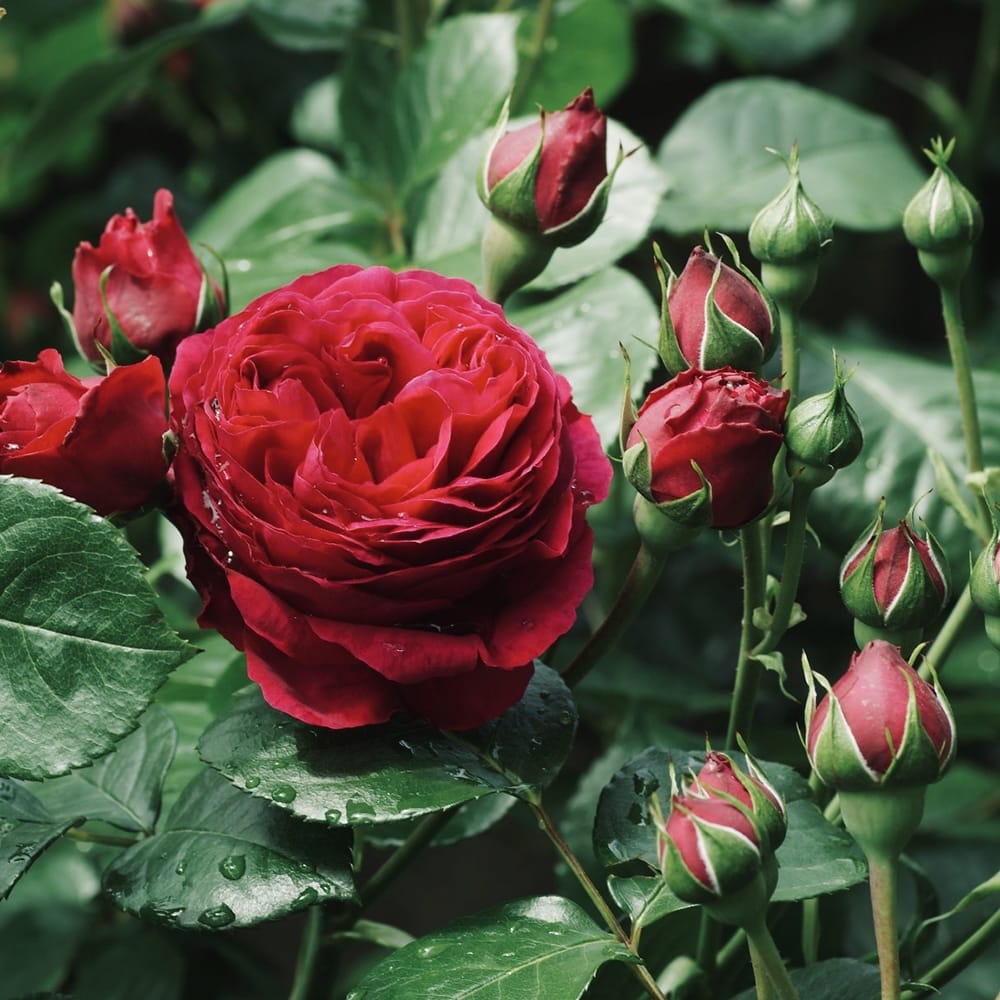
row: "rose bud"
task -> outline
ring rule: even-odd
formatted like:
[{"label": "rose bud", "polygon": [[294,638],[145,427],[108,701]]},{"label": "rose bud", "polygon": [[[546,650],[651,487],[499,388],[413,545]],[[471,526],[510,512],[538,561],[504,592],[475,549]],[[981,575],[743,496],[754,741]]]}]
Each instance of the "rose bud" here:
[{"label": "rose bud", "polygon": [[624,469],[632,485],[663,514],[683,525],[695,527],[735,528],[754,520],[766,509],[773,492],[772,466],[783,440],[782,424],[789,397],[748,373],[727,368],[714,371],[687,369],[649,394],[625,436]]},{"label": "rose bud", "polygon": [[[955,728],[951,710],[935,678],[933,688],[905,661],[895,645],[875,639],[852,657],[848,670],[834,686],[805,667],[809,690],[806,708],[806,749],[817,778],[838,791],[848,828],[865,847],[881,854],[898,853],[921,820],[925,786],[940,779],[950,763],[955,751]],[[817,706],[814,678],[828,690]]]},{"label": "rose bud", "polygon": [[[119,363],[130,363],[152,353],[169,366],[180,341],[198,330],[213,325],[225,314],[224,296],[205,271],[193,251],[173,209],[173,195],[162,188],[155,195],[153,220],[142,224],[131,209],[110,219],[96,248],[87,241],[77,247],[72,268],[75,296],[72,318],[61,310],[81,354],[93,363],[101,362],[106,352]],[[61,290],[56,286],[54,299],[61,308]]]},{"label": "rose bud", "polygon": [[786,463],[790,475],[812,486],[818,486],[828,481],[838,469],[846,467],[856,459],[863,446],[863,433],[855,411],[847,400],[845,390],[846,380],[843,376],[838,357],[834,352],[834,385],[829,392],[809,397],[796,405],[788,414],[785,431]]},{"label": "rose bud", "polygon": [[918,642],[924,626],[939,614],[947,602],[949,591],[949,572],[945,554],[924,523],[925,538],[920,538],[905,517],[896,528],[884,530],[885,504],[883,500],[876,517],[845,557],[840,570],[840,586],[842,599],[847,609],[856,620],[855,633],[860,645],[872,638],[887,638],[906,648],[910,648]]},{"label": "rose bud", "polygon": [[904,212],[903,227],[907,239],[917,250],[922,268],[934,282],[951,284],[959,281],[967,270],[971,255],[972,244],[978,239],[983,227],[983,217],[978,201],[956,177],[948,164],[956,145],[953,138],[945,147],[941,138],[932,140],[930,149],[924,151],[935,167],[933,174],[912,199]]},{"label": "rose bud", "polygon": [[1000,649],[1000,528],[994,515],[993,535],[973,565],[969,581],[970,595],[974,604],[985,615],[985,627],[986,633],[993,645]]},{"label": "rose bud", "polygon": [[778,313],[760,282],[742,264],[731,240],[723,236],[738,268],[731,267],[700,246],[693,249],[681,274],[676,276],[655,245],[654,255],[662,297],[660,338],[658,352],[667,370],[673,374],[691,367],[705,370],[731,367],[741,370],[757,370],[777,344]]},{"label": "rose bud", "polygon": [[81,380],[65,371],[59,352],[49,348],[40,353],[36,362],[14,361],[0,365],[0,473],[45,481],[104,515],[138,508],[149,499],[167,473],[162,440],[166,430],[164,375],[159,361],[153,357],[135,365],[115,368],[106,377],[96,376]]},{"label": "rose bud", "polygon": [[750,226],[749,235],[750,250],[762,266],[762,278],[767,288],[777,299],[793,308],[799,308],[815,286],[820,251],[832,241],[832,223],[804,191],[799,174],[799,154],[797,146],[793,146],[787,163],[789,179],[782,191],[757,214]]},{"label": "rose bud", "polygon": [[624,157],[621,149],[610,173],[607,168],[606,117],[595,106],[592,89],[588,88],[561,111],[540,114],[538,121],[510,132],[505,131],[509,107],[504,108],[479,174],[479,195],[491,214],[483,242],[483,255],[488,297],[500,300],[541,273],[555,249],[579,244],[592,234],[604,217],[612,179]]},{"label": "rose bud", "polygon": [[748,771],[741,770],[727,754],[709,750],[704,763],[694,779],[693,788],[696,793],[709,795],[721,793],[736,800],[748,810],[755,823],[767,840],[771,849],[775,850],[783,842],[787,827],[787,818],[783,800],[766,778],[754,760],[747,754]]}]

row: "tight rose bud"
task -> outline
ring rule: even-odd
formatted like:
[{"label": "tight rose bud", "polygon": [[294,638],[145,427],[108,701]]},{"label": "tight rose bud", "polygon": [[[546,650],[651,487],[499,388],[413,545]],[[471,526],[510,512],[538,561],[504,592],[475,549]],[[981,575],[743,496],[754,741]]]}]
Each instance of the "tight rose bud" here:
[{"label": "tight rose bud", "polygon": [[97,376],[81,380],[65,371],[59,352],[48,348],[40,353],[36,362],[11,361],[0,366],[0,473],[41,480],[90,506],[103,515],[137,508],[148,500],[167,473],[162,441],[166,428],[164,375],[159,361],[151,357],[138,364],[115,368],[105,377]]},{"label": "tight rose bud", "polygon": [[838,358],[834,353],[834,385],[829,392],[813,396],[801,401],[789,412],[786,425],[785,440],[787,452],[786,464],[790,474],[817,487],[828,481],[838,469],[846,467],[856,459],[863,446],[863,433],[856,414],[845,396],[846,380],[843,376]]},{"label": "tight rose bud", "polygon": [[799,175],[799,154],[797,146],[793,146],[787,163],[789,178],[783,190],[756,215],[749,230],[750,251],[761,263],[764,283],[775,298],[793,308],[798,308],[811,292],[815,284],[821,250],[832,241],[832,223],[804,191]]},{"label": "tight rose bud", "polygon": [[940,613],[947,601],[949,590],[949,573],[945,554],[924,524],[925,538],[920,538],[906,518],[896,528],[884,530],[885,504],[883,500],[876,517],[845,557],[840,572],[841,595],[847,609],[860,624],[855,630],[860,645],[871,637],[899,640],[898,645],[911,646],[917,642],[924,626]]},{"label": "tight rose bud", "polygon": [[674,374],[688,368],[715,369],[729,366],[741,370],[755,370],[766,360],[777,341],[778,314],[762,285],[742,264],[731,240],[723,236],[738,267],[731,267],[700,246],[693,249],[681,274],[676,276],[655,245],[654,255],[662,296],[660,340],[658,351],[667,370]]},{"label": "tight rose bud", "polygon": [[[846,674],[834,685],[811,672],[803,659],[809,690],[806,708],[806,749],[814,771],[823,782],[837,790],[845,825],[862,847],[871,862],[895,859],[921,822],[926,786],[940,779],[950,763],[955,751],[955,728],[951,710],[935,678],[933,687],[924,681],[891,643],[875,639],[853,656]],[[817,706],[815,678],[828,690]]]},{"label": "tight rose bud", "polygon": [[594,232],[604,216],[613,177],[625,156],[620,148],[612,171],[607,169],[606,118],[595,105],[590,87],[561,111],[540,114],[538,121],[507,133],[508,106],[504,108],[493,138],[484,158],[478,181],[479,196],[492,214],[484,234],[482,250],[487,297],[500,301],[542,272],[556,248],[578,245]]},{"label": "tight rose bud", "polygon": [[657,829],[658,856],[664,880],[673,893],[684,901],[699,904],[718,902],[744,888],[762,871],[762,851],[768,850],[766,839],[745,808],[720,796],[693,793],[683,794],[672,795],[670,815],[665,820],[652,802],[650,811]]},{"label": "tight rose bud", "polygon": [[931,148],[924,151],[935,167],[933,174],[912,199],[904,213],[903,228],[908,241],[917,249],[921,265],[932,281],[950,284],[959,281],[967,269],[971,256],[971,247],[982,231],[983,219],[978,201],[958,179],[948,164],[955,147],[954,138],[945,146],[941,138],[931,141]]},{"label": "tight rose bud", "polygon": [[[142,224],[131,209],[110,219],[97,247],[85,241],[77,247],[72,268],[75,296],[72,318],[64,317],[82,355],[93,363],[102,362],[102,349],[121,363],[129,363],[151,353],[170,365],[179,342],[198,330],[212,325],[224,316],[223,295],[204,271],[193,251],[173,209],[173,195],[162,188],[155,195],[153,220]],[[57,291],[56,305],[61,307],[61,288]]]},{"label": "tight rose bud", "polygon": [[695,794],[714,795],[721,793],[736,800],[747,809],[758,828],[766,838],[771,849],[775,850],[783,842],[787,828],[787,819],[784,804],[780,796],[751,757],[747,755],[748,772],[741,770],[727,754],[710,750],[706,755],[705,763],[694,778],[692,789]]},{"label": "tight rose bud", "polygon": [[675,522],[694,527],[735,528],[754,520],[765,510],[773,493],[772,466],[783,440],[782,425],[789,393],[777,391],[751,374],[726,368],[714,371],[687,369],[648,395],[627,435],[623,459],[626,475],[638,491]]}]

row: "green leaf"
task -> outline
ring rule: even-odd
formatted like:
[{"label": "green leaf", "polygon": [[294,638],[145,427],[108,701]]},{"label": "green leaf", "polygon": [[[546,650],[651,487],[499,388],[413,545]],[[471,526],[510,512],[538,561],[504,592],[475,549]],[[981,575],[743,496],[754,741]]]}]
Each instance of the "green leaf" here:
[{"label": "green leaf", "polygon": [[[517,798],[502,794],[489,794],[479,798],[466,802],[436,835],[431,842],[431,846],[446,846],[481,834],[496,824],[517,804]],[[383,823],[366,830],[366,842],[381,847],[400,846],[419,823],[419,819],[404,821]]]},{"label": "green leaf", "polygon": [[786,155],[796,142],[800,150],[800,174],[807,193],[838,226],[865,232],[899,227],[905,206],[926,178],[888,121],[828,95],[789,81],[766,78],[747,78],[718,85],[688,107],[662,142],[656,157],[673,182],[660,210],[658,221],[672,233],[689,234],[708,228],[733,232],[746,229],[760,208],[777,195],[787,181],[787,170],[780,158],[768,152],[768,146]]},{"label": "green leaf", "polygon": [[609,445],[617,439],[620,424],[625,367],[618,340],[624,338],[632,360],[632,379],[637,387],[646,384],[657,363],[656,355],[636,341],[655,342],[658,332],[658,310],[644,286],[635,278],[623,270],[608,268],[573,286],[565,292],[536,305],[528,305],[524,298],[518,299],[508,313],[511,322],[529,332],[545,353],[555,370],[566,377],[572,386],[574,402],[581,411],[591,415],[603,441]]},{"label": "green leaf", "polygon": [[518,17],[511,14],[468,14],[448,18],[434,30],[395,80],[385,54],[358,46],[345,72],[340,104],[346,144],[353,149],[356,175],[371,183],[373,179],[400,203],[417,187],[434,177],[467,140],[492,124],[514,81],[517,62],[515,39]]},{"label": "green leaf", "polygon": [[249,0],[246,6],[250,19],[269,42],[278,46],[295,51],[327,51],[344,49],[364,10],[363,0]]},{"label": "green leaf", "polygon": [[781,1],[763,5],[747,5],[718,0],[656,0],[659,4],[709,34],[733,60],[741,66],[760,69],[790,67],[813,57],[841,40],[853,23],[853,5],[845,0],[826,0],[822,3],[789,4]]},{"label": "green leaf", "polygon": [[118,924],[105,929],[91,940],[74,978],[74,1000],[134,1000],[137,996],[147,1000],[180,1000],[183,995],[185,963],[179,948],[157,929],[129,922]]},{"label": "green leaf", "polygon": [[[840,554],[848,550],[874,515],[881,497],[887,497],[889,518],[901,518],[918,499],[926,495],[918,509],[945,550],[954,571],[967,564],[970,542],[967,530],[948,504],[948,489],[940,490],[935,464],[944,463],[958,482],[964,480],[965,456],[955,381],[949,365],[921,359],[896,351],[838,338],[838,349],[846,370],[856,369],[846,391],[863,427],[865,443],[860,457],[814,494],[809,517],[824,543]],[[986,464],[1000,462],[1000,373],[979,369],[974,374]],[[809,379],[819,384],[825,375],[814,372]]]},{"label": "green leaf", "polygon": [[[852,1000],[880,1000],[880,983],[878,967],[865,962],[844,958],[837,958],[815,963],[805,968],[791,971],[790,977],[800,996],[809,1000],[843,1000],[848,997]],[[739,993],[733,1000],[757,1000],[756,989]]]},{"label": "green leaf", "polygon": [[678,898],[667,886],[661,877],[633,876],[618,877],[612,874],[608,876],[608,888],[613,898],[623,910],[629,914],[634,934],[635,930],[646,927],[673,912],[695,906]]},{"label": "green leaf", "polygon": [[177,743],[177,730],[169,715],[154,703],[145,713],[138,729],[127,737],[109,754],[92,765],[64,776],[31,786],[31,790],[53,816],[59,818],[83,817],[89,820],[101,820],[124,830],[152,834],[159,812],[163,780],[171,763]]},{"label": "green leaf", "polygon": [[119,908],[178,928],[215,929],[246,926],[282,917],[317,903],[357,900],[350,867],[350,838],[346,835],[301,823],[264,802],[238,791],[212,770],[205,770],[189,785],[176,804],[162,831],[122,853],[105,873],[105,889]]},{"label": "green leaf", "polygon": [[[608,265],[634,249],[645,239],[668,181],[638,137],[615,120],[608,119],[608,155],[613,159],[619,146],[631,154],[623,162],[612,183],[606,215],[594,234],[575,248],[557,249],[545,271],[527,287],[532,290],[557,288],[606,269]],[[476,178],[491,132],[472,139],[447,163],[429,192],[415,231],[413,255],[414,265],[481,282],[480,242],[488,215],[476,192]],[[508,124],[513,129],[537,119],[525,116]]]},{"label": "green leaf", "polygon": [[101,756],[133,728],[168,673],[195,653],[167,627],[136,554],[113,525],[42,483],[5,477],[0,480],[0,773],[27,778],[56,776]]},{"label": "green leaf", "polygon": [[[560,109],[588,86],[593,89],[599,107],[609,105],[629,80],[633,69],[634,57],[630,11],[616,0],[577,0],[573,3],[556,5],[554,22],[546,41],[544,55],[516,112],[533,112],[537,105],[551,111]],[[536,19],[524,19],[520,33],[523,40],[529,40]],[[594,39],[600,39],[600,45],[594,45]]]},{"label": "green leaf", "polygon": [[577,718],[571,695],[556,673],[539,664],[522,700],[492,723],[464,733],[440,732],[414,720],[342,731],[324,730],[305,725],[269,708],[256,690],[238,697],[234,709],[207,729],[199,746],[203,759],[244,790],[275,803],[305,819],[322,821],[333,826],[379,823],[413,817],[440,810],[498,791],[524,796],[546,786],[556,775],[571,747]]},{"label": "green leaf", "polygon": [[53,818],[38,800],[19,784],[6,778],[0,778],[0,901],[6,897],[14,885],[41,854],[70,827],[79,822],[79,816],[60,820]]},{"label": "green leaf", "polygon": [[[678,908],[671,894],[662,888],[659,877],[648,877],[649,870],[658,871],[655,828],[647,813],[648,799],[657,790],[662,802],[670,795],[669,766],[671,759],[678,777],[699,769],[704,759],[704,752],[695,753],[651,747],[620,769],[601,794],[594,825],[594,850],[604,865],[629,878],[615,883],[614,893],[621,904],[648,923]],[[779,863],[778,884],[773,898],[779,901],[798,900],[847,888],[866,879],[867,871],[863,857],[851,837],[825,820],[811,797],[808,783],[794,770],[778,763],[758,762],[785,801],[788,818],[787,836],[775,855]]]},{"label": "green leaf", "polygon": [[369,263],[367,253],[355,244],[370,245],[375,239],[384,211],[332,162],[330,158],[313,150],[299,149],[273,154],[227,192],[200,220],[192,239],[208,245],[223,257],[229,275],[231,295],[230,312],[239,310],[253,298],[300,276],[341,263]]},{"label": "green leaf", "polygon": [[391,954],[368,974],[347,1000],[396,1000],[400,997],[427,997],[440,994],[441,985],[446,982],[449,1000],[577,1000],[599,967],[607,961],[632,961],[634,956],[614,937],[598,928],[576,904],[558,897],[538,897],[512,903],[456,922]]}]

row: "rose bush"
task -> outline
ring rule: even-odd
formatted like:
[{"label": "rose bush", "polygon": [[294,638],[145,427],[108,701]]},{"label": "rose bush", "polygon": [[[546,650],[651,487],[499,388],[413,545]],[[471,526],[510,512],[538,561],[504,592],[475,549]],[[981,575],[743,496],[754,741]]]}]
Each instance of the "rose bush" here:
[{"label": "rose bush", "polygon": [[627,439],[626,470],[641,493],[671,516],[682,516],[720,528],[735,528],[751,521],[764,511],[773,493],[772,465],[783,440],[782,424],[789,397],[751,374],[725,368],[713,371],[685,370],[652,392],[641,407]]},{"label": "rose bush", "polygon": [[72,268],[75,295],[72,319],[77,344],[84,357],[97,363],[102,359],[97,344],[112,350],[112,333],[102,299],[100,287],[102,273],[110,267],[105,293],[109,307],[128,342],[141,352],[154,354],[169,365],[179,342],[200,327],[206,309],[221,317],[223,310],[222,293],[206,276],[175,213],[172,193],[162,188],[155,194],[153,220],[142,224],[131,208],[109,220],[97,247],[85,241],[76,248]]},{"label": "rose bush", "polygon": [[115,368],[107,377],[96,376],[82,380],[66,372],[60,355],[54,348],[41,351],[36,362],[12,361],[0,365],[0,473],[42,480],[105,514],[137,508],[146,502],[167,473],[162,441],[165,430],[165,380],[160,362],[152,357],[136,365]]},{"label": "rose bush", "polygon": [[532,661],[573,624],[575,609],[592,584],[591,537],[584,511],[607,494],[611,470],[590,419],[574,409],[566,380],[554,374],[538,347],[466,282],[419,271],[403,273],[345,265],[302,278],[260,298],[215,329],[182,342],[170,381],[172,425],[180,442],[173,473],[190,574],[205,600],[201,624],[215,627],[247,654],[248,670],[272,706],[312,724],[337,728],[380,722],[399,712],[419,715],[444,728],[466,728],[492,718],[519,698],[532,672]]}]

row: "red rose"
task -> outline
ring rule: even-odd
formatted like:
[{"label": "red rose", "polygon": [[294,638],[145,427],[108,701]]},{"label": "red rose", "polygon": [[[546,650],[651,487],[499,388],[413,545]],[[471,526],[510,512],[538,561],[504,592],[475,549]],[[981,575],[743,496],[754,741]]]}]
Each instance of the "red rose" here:
[{"label": "red rose", "polygon": [[576,607],[592,584],[591,533],[585,522],[585,508],[606,496],[611,471],[590,420],[575,410],[566,381],[554,374],[538,347],[467,283],[420,271],[402,273],[346,265],[308,276],[262,297],[217,327],[182,343],[170,382],[172,423],[180,442],[173,473],[192,577],[205,601],[201,620],[247,652],[248,671],[274,707],[311,724],[339,729],[384,721],[397,712],[413,713],[445,728],[469,728],[500,713],[521,696],[532,671],[532,661],[573,624]]},{"label": "red rose", "polygon": [[111,351],[113,338],[100,293],[101,274],[110,267],[106,288],[107,303],[128,341],[138,350],[155,355],[169,365],[179,342],[198,328],[205,302],[222,313],[222,293],[212,284],[202,292],[207,279],[174,212],[172,193],[162,188],[155,195],[153,220],[142,224],[131,209],[110,219],[96,248],[86,241],[78,245],[71,268],[75,290],[73,321],[78,347],[84,356],[95,363],[102,359],[96,343]]},{"label": "red rose", "polygon": [[[562,110],[547,115],[543,112],[539,121],[502,135],[488,155],[486,171],[486,191],[488,205],[515,225],[533,232],[547,233],[580,216],[608,174],[606,159],[606,118],[595,105],[592,89],[588,88]],[[491,196],[499,183],[514,171],[531,163],[542,140],[538,159],[532,199],[517,198],[510,206],[499,207]]]},{"label": "red rose", "polygon": [[51,348],[40,352],[37,362],[11,361],[0,366],[0,473],[43,480],[104,514],[141,507],[167,473],[163,449],[165,380],[160,362],[152,357],[136,365],[115,368],[109,375],[81,380],[65,371],[60,354]]},{"label": "red rose", "polygon": [[790,394],[778,391],[751,374],[727,368],[711,371],[687,369],[648,395],[628,438],[628,449],[648,449],[649,479],[639,487],[652,502],[661,505],[694,499],[705,489],[701,477],[709,484],[711,525],[716,528],[734,528],[750,522],[764,511],[773,493],[772,465],[782,442],[782,423]]}]

